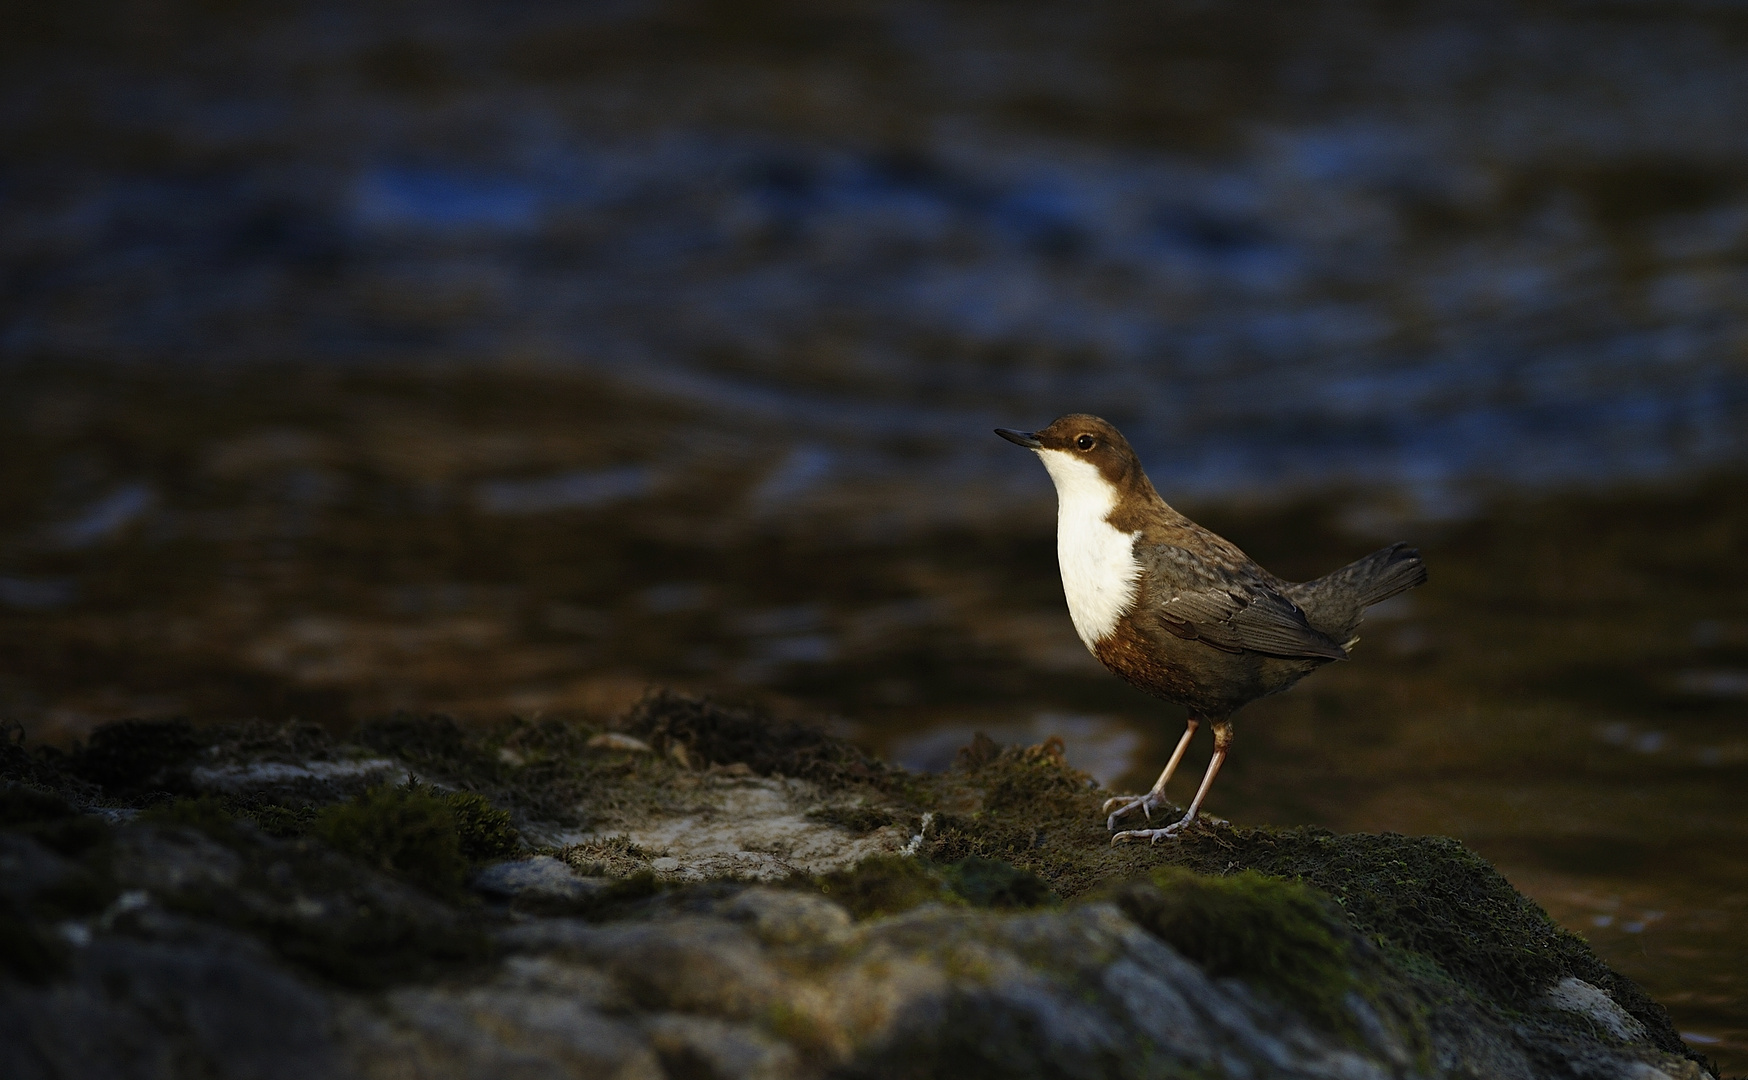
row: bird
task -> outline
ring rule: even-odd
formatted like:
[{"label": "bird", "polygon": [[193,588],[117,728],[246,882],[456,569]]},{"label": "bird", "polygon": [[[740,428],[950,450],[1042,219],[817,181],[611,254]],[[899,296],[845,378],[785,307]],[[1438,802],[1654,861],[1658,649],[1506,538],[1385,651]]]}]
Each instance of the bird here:
[{"label": "bird", "polygon": [[[1264,569],[1231,542],[1192,521],[1167,503],[1151,483],[1129,443],[1115,426],[1095,415],[1067,414],[1034,433],[996,428],[996,435],[1038,454],[1058,494],[1057,556],[1070,618],[1081,641],[1104,666],[1133,686],[1188,710],[1186,728],[1157,781],[1146,794],[1115,796],[1102,805],[1113,842],[1178,838],[1195,822],[1233,741],[1232,714],[1251,701],[1288,689],[1313,670],[1349,657],[1365,609],[1426,582],[1426,570],[1418,550],[1399,542],[1309,582],[1288,582]],[[1212,723],[1214,755],[1184,817],[1164,827],[1117,830],[1119,820],[1139,810],[1150,823],[1153,811],[1166,805],[1164,790],[1202,722]]]}]

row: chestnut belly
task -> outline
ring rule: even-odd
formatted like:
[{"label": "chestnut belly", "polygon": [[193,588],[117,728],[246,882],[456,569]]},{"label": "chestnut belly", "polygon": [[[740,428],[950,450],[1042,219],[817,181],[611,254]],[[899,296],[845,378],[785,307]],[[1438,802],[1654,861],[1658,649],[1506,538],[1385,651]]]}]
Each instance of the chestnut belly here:
[{"label": "chestnut belly", "polygon": [[1125,617],[1092,649],[1099,660],[1119,677],[1157,697],[1184,706],[1196,715],[1221,719],[1252,700],[1285,690],[1329,660],[1318,658],[1283,658],[1250,651],[1226,652],[1198,640],[1142,633]]}]

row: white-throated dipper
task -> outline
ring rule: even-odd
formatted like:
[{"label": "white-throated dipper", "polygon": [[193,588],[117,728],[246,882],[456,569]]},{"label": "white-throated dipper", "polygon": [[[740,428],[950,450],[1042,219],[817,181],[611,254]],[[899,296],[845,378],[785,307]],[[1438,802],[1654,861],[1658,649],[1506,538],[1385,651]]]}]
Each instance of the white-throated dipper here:
[{"label": "white-throated dipper", "polygon": [[1119,818],[1139,808],[1149,820],[1201,720],[1212,722],[1216,745],[1206,773],[1183,819],[1165,827],[1117,832],[1112,841],[1172,837],[1194,822],[1232,742],[1231,714],[1256,698],[1283,691],[1323,664],[1348,658],[1364,609],[1425,582],[1426,572],[1418,551],[1400,542],[1310,582],[1294,583],[1275,577],[1230,542],[1193,522],[1167,504],[1150,482],[1129,444],[1115,427],[1094,415],[1070,414],[1033,433],[996,429],[998,436],[1037,452],[1058,490],[1058,558],[1070,616],[1081,641],[1108,669],[1138,688],[1189,709],[1186,729],[1155,785],[1146,795],[1114,797],[1103,805],[1113,832]]}]

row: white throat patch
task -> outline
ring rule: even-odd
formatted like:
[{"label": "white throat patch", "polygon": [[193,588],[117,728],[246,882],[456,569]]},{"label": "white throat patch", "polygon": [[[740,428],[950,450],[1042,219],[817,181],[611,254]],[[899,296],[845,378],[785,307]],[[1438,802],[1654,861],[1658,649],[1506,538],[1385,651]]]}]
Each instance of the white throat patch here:
[{"label": "white throat patch", "polygon": [[1090,652],[1096,642],[1112,633],[1117,622],[1134,601],[1140,566],[1132,552],[1139,533],[1122,533],[1105,520],[1116,504],[1116,492],[1093,464],[1060,450],[1039,450],[1039,456],[1053,480],[1059,499],[1058,534],[1058,558],[1070,615],[1079,636]]}]

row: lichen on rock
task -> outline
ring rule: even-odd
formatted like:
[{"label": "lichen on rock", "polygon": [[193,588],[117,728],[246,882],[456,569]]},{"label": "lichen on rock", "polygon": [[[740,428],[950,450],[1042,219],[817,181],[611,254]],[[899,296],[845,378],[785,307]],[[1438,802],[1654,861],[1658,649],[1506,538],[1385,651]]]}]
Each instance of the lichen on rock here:
[{"label": "lichen on rock", "polygon": [[[1149,1076],[1705,1076],[1657,1006],[1454,840],[1212,825],[1172,845],[1111,847],[1097,809],[1103,793],[1064,762],[1060,743],[1008,749],[979,738],[945,775],[907,774],[815,729],[672,694],[656,694],[609,731],[548,720],[466,728],[442,718],[397,717],[342,738],[302,725],[122,725],[67,756],[10,742],[0,760],[0,1074],[28,1076],[49,1060],[62,1076],[147,1074],[107,1050],[82,1057],[80,1047],[115,1039],[210,1075],[706,1077]],[[268,1038],[252,1035],[276,1009],[285,1018]]]}]

